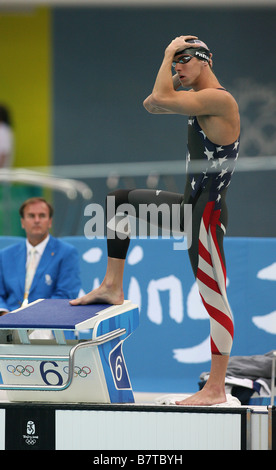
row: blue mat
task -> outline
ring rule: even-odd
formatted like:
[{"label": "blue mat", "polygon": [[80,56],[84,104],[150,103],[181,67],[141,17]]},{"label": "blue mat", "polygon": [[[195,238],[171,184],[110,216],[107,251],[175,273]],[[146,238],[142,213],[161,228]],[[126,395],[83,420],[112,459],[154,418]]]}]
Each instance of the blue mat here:
[{"label": "blue mat", "polygon": [[94,317],[110,306],[109,304],[96,304],[77,306],[70,305],[68,299],[45,299],[26,308],[20,311],[12,312],[1,317],[0,318],[0,329],[66,329],[73,330],[77,324]]}]

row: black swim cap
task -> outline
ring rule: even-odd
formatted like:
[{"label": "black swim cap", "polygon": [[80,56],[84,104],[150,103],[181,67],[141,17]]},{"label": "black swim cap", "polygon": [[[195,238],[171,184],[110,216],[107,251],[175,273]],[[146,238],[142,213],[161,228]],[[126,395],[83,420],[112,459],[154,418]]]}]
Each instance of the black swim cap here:
[{"label": "black swim cap", "polygon": [[200,47],[194,48],[188,48],[181,51],[176,52],[175,56],[180,55],[187,54],[197,58],[197,59],[209,62],[211,54],[210,51],[205,43],[200,40],[195,40],[191,39],[193,40],[187,40],[186,42],[192,43],[196,43],[200,44]]}]

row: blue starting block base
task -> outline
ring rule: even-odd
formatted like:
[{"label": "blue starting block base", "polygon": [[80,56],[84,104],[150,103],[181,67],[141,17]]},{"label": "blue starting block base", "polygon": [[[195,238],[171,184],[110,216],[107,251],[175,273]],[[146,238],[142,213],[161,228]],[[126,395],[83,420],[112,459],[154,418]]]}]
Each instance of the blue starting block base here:
[{"label": "blue starting block base", "polygon": [[[132,388],[123,353],[123,342],[139,325],[139,312],[137,306],[127,300],[121,305],[96,304],[81,306],[71,306],[68,300],[58,299],[43,300],[41,299],[0,318],[0,327],[2,339],[0,346],[0,369],[3,381],[0,390],[6,390],[8,399],[14,401],[68,403],[134,403]],[[80,333],[86,330],[86,340],[79,340]],[[5,343],[2,338],[7,338]]]}]

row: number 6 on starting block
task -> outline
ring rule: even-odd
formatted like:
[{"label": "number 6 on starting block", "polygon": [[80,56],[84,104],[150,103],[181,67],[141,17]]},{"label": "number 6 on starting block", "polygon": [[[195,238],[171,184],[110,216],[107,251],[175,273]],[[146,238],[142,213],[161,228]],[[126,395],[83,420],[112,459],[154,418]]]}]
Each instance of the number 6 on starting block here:
[{"label": "number 6 on starting block", "polygon": [[110,368],[112,372],[113,378],[115,385],[118,390],[125,389],[131,390],[130,380],[128,374],[123,354],[122,347],[123,343],[121,341],[111,352],[109,358]]},{"label": "number 6 on starting block", "polygon": [[[72,307],[67,300],[59,299],[51,299],[38,301],[0,318],[0,330],[12,330],[12,343],[0,344],[0,367],[3,383],[0,388],[7,391],[8,400],[15,401],[65,402],[110,403],[130,403],[134,401],[132,389],[123,353],[123,343],[139,325],[139,315],[138,308],[129,301],[125,301],[122,305],[97,304]],[[47,330],[53,330],[54,339],[29,339],[29,330]],[[76,338],[81,330],[92,331],[92,338],[84,341],[66,339],[66,332],[74,332]]]}]

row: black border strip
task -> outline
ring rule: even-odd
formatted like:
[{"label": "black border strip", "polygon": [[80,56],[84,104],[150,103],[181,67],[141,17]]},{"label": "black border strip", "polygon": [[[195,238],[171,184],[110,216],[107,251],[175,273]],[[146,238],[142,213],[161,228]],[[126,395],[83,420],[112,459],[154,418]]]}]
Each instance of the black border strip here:
[{"label": "black border strip", "polygon": [[28,407],[37,408],[46,408],[58,410],[86,410],[109,411],[135,411],[158,412],[196,413],[233,414],[239,414],[246,417],[248,408],[242,408],[204,407],[202,406],[198,407],[174,405],[130,404],[98,404],[76,403],[57,403],[25,402],[15,402],[3,403],[0,403],[0,409],[4,408],[7,409],[11,407],[20,409]]},{"label": "black border strip", "polygon": [[276,450],[276,407],[274,406],[273,405],[271,412],[271,418],[272,422],[271,423],[271,439],[272,449],[270,450]]},{"label": "black border strip", "polygon": [[[247,408],[245,409],[246,413],[241,414],[241,450],[249,450],[247,446],[248,446],[248,433],[250,433],[251,420],[251,414],[252,410]],[[247,421],[249,421],[250,419],[250,422]]]}]

